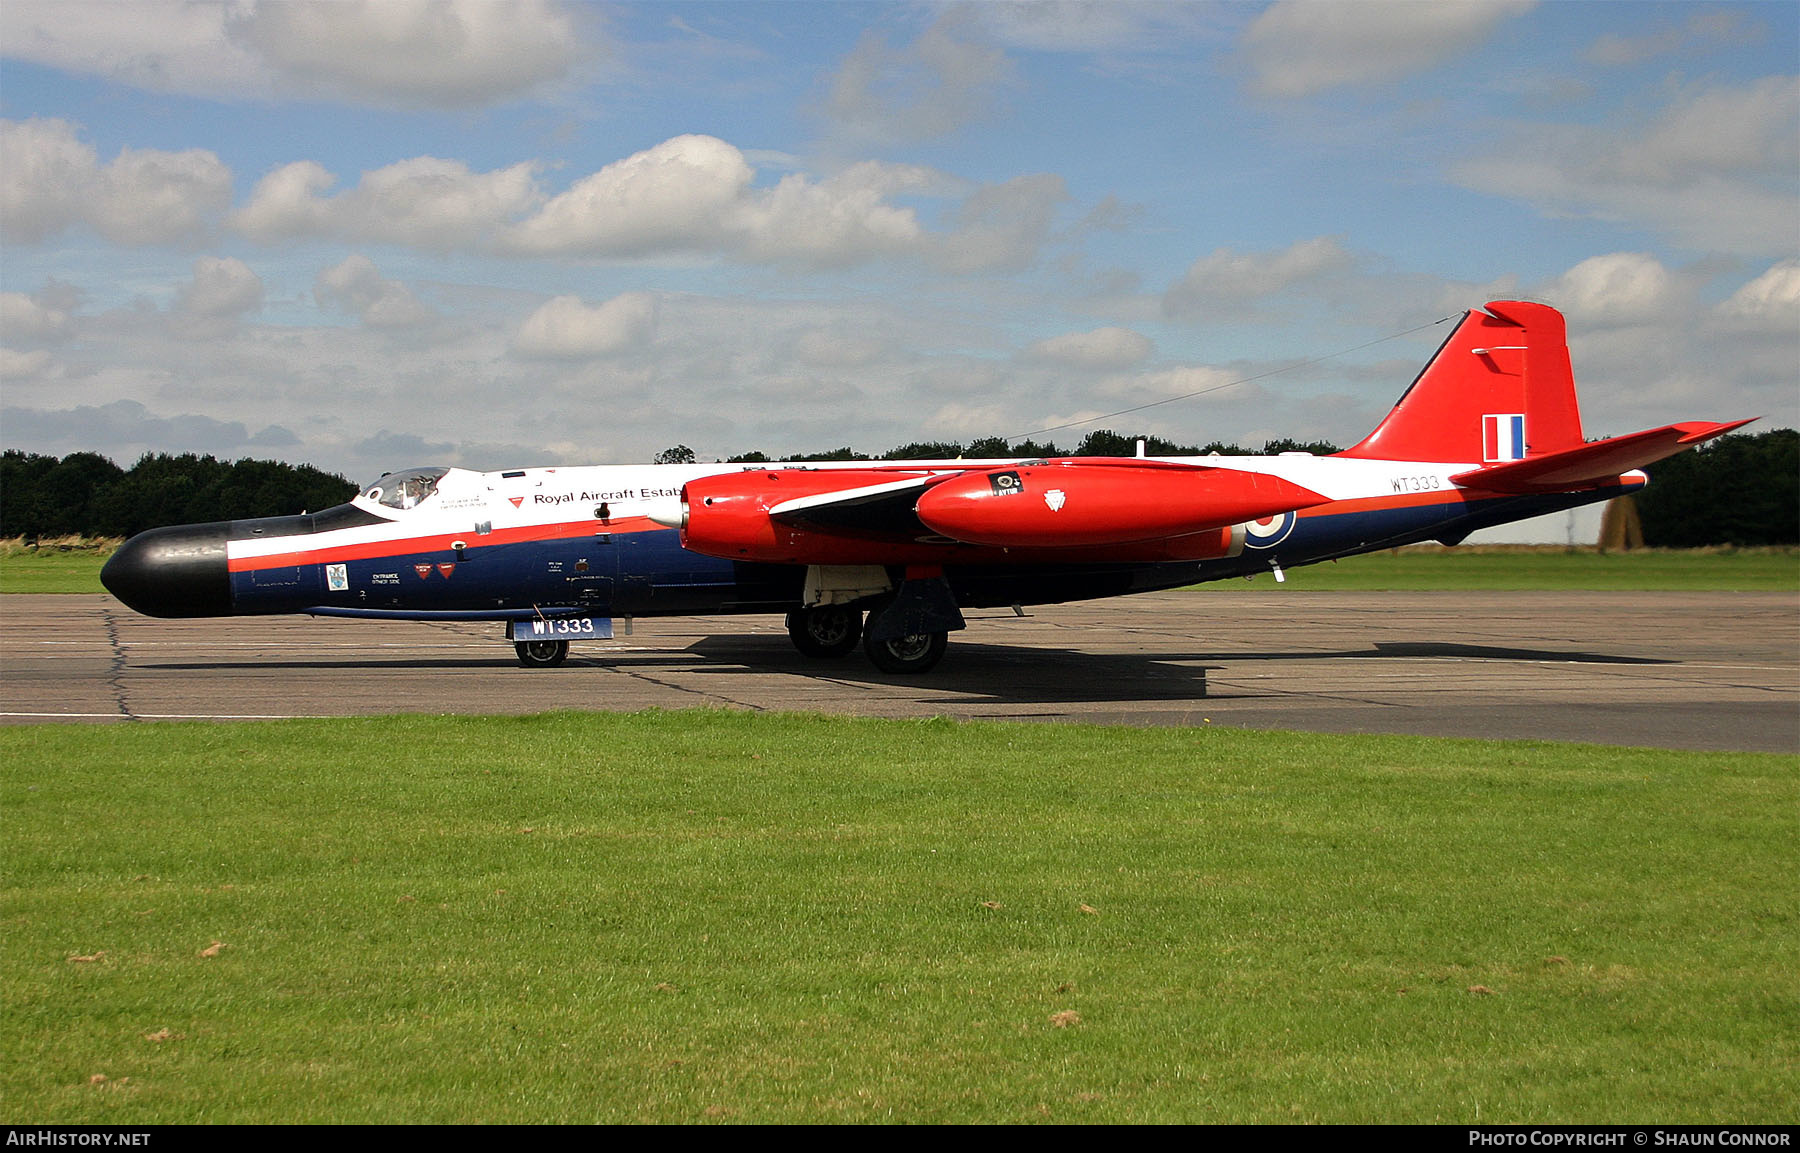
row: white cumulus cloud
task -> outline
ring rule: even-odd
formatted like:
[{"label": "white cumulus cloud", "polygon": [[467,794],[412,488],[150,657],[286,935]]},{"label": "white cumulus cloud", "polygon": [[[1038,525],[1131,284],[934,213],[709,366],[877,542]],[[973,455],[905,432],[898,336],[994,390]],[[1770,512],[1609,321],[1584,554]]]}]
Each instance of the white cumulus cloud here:
[{"label": "white cumulus cloud", "polygon": [[864,162],[819,180],[795,172],[784,177],[772,188],[755,188],[755,170],[740,149],[715,137],[686,134],[615,162],[579,180],[498,238],[499,249],[517,254],[622,258],[703,254],[754,262],[837,268],[877,257],[922,252],[928,236],[912,210],[894,204],[887,198],[896,193],[940,194],[951,182],[935,172],[914,166]]},{"label": "white cumulus cloud", "polygon": [[1638,131],[1580,125],[1520,124],[1509,136],[1484,149],[1482,157],[1454,167],[1452,175],[1464,187],[1528,201],[1547,214],[1587,216],[1648,226],[1696,249],[1760,256],[1786,255],[1794,248],[1796,172],[1800,170],[1800,77],[1780,75],[1737,86],[1699,87],[1681,94]]},{"label": "white cumulus cloud", "polygon": [[1687,20],[1682,24],[1633,21],[1634,31],[1629,34],[1606,34],[1599,37],[1586,53],[1588,61],[1602,66],[1615,67],[1630,66],[1665,54],[1756,42],[1759,34],[1754,21],[1744,12],[1721,5],[1679,6],[1669,5],[1656,14],[1687,12]]},{"label": "white cumulus cloud", "polygon": [[1238,384],[1238,379],[1225,369],[1212,366],[1182,366],[1109,380],[1104,392],[1108,395],[1140,401],[1153,398],[1158,401],[1223,390]]},{"label": "white cumulus cloud", "polygon": [[324,196],[336,179],[315,162],[301,161],[278,168],[259,181],[246,205],[231,217],[232,226],[251,239],[267,242],[303,236],[328,236],[362,242],[392,243],[433,250],[475,247],[540,199],[529,161],[485,173],[472,172],[460,162],[430,157],[414,157],[365,173],[356,187],[335,196]]},{"label": "white cumulus cloud", "polygon": [[98,170],[89,194],[88,220],[99,232],[118,243],[144,245],[200,236],[209,221],[230,203],[230,171],[212,152],[199,149],[170,152],[124,148],[115,160]]},{"label": "white cumulus cloud", "polygon": [[1102,370],[1127,368],[1149,358],[1154,348],[1153,342],[1142,334],[1123,327],[1110,326],[1087,332],[1069,333],[1037,342],[1027,351],[1030,358],[1086,369]]},{"label": "white cumulus cloud", "polygon": [[799,174],[786,175],[773,190],[746,198],[727,223],[745,258],[760,261],[830,266],[850,264],[882,254],[904,252],[914,247],[923,233],[914,211],[885,203],[879,182],[864,179],[867,171],[860,167],[816,183]]},{"label": "white cumulus cloud", "polygon": [[66,310],[45,305],[25,294],[14,292],[0,292],[0,339],[15,344],[59,343],[73,335],[73,324]]},{"label": "white cumulus cloud", "polygon": [[91,183],[98,161],[93,149],[77,139],[75,127],[61,120],[32,120],[22,122],[0,121],[0,224],[11,242],[34,242],[61,232],[84,216],[84,207],[79,191]]},{"label": "white cumulus cloud", "polygon": [[285,77],[357,99],[422,106],[480,105],[519,95],[565,74],[582,46],[576,23],[566,12],[542,0],[334,0],[324,3],[287,1],[258,4],[247,17],[233,24],[231,31]]},{"label": "white cumulus cloud", "polygon": [[102,166],[94,150],[79,139],[76,126],[59,119],[36,119],[24,121],[0,121],[0,226],[12,242],[37,242],[82,223],[118,244],[143,245],[191,241],[204,235],[212,220],[229,205],[232,174],[214,153],[197,148],[178,152],[124,148],[114,160]]},{"label": "white cumulus cloud", "polygon": [[0,346],[0,379],[29,380],[42,374],[54,363],[51,354],[45,349],[22,351]]},{"label": "white cumulus cloud", "polygon": [[1066,184],[1061,176],[1040,173],[1027,175],[977,189],[958,207],[951,232],[936,239],[935,258],[938,267],[953,273],[976,273],[996,271],[1018,271],[1030,266],[1046,240],[1058,209],[1069,199]]},{"label": "white cumulus cloud", "polygon": [[242,314],[261,310],[265,289],[261,278],[243,262],[234,258],[201,257],[194,262],[192,279],[179,290],[175,304],[169,315],[170,331],[186,339],[209,339],[226,335],[235,330]]},{"label": "white cumulus cloud", "polygon": [[818,368],[858,368],[872,364],[892,352],[888,342],[852,333],[814,330],[802,333],[795,339],[791,353],[792,359],[807,366]]},{"label": "white cumulus cloud", "polygon": [[1776,263],[1761,275],[1747,283],[1719,306],[1718,311],[1722,318],[1739,325],[1792,335],[1800,331],[1800,259],[1788,259]]},{"label": "white cumulus cloud", "polygon": [[379,328],[394,328],[418,325],[431,319],[432,314],[403,283],[382,276],[374,263],[361,253],[354,253],[339,264],[320,273],[315,281],[315,296],[321,303],[353,313],[366,325]]},{"label": "white cumulus cloud", "polygon": [[558,296],[545,303],[523,322],[512,344],[516,351],[526,356],[554,359],[586,359],[614,354],[647,342],[654,334],[658,312],[657,298],[648,292],[628,292],[591,307],[573,295]]},{"label": "white cumulus cloud", "polygon": [[726,215],[736,207],[755,174],[739,149],[712,136],[684,135],[608,165],[577,182],[508,234],[507,247],[526,254],[638,255],[652,252],[708,249],[718,244]]},{"label": "white cumulus cloud", "polygon": [[10,0],[0,7],[0,49],[7,56],[154,91],[222,98],[268,99],[279,93],[405,107],[469,107],[524,97],[564,78],[584,55],[599,55],[597,19],[578,20],[566,6],[544,0],[136,0],[126,3]]},{"label": "white cumulus cloud", "polygon": [[366,173],[356,189],[344,195],[335,207],[347,232],[371,239],[423,247],[452,247],[470,244],[535,201],[537,195],[529,162],[490,172],[473,173],[459,162],[421,156]]},{"label": "white cumulus cloud", "polygon": [[1505,20],[1529,12],[1536,0],[1459,0],[1443,3],[1422,3],[1415,0],[1281,0],[1265,10],[1247,29],[1240,47],[1253,73],[1252,90],[1262,95],[1288,98],[1309,96],[1336,87],[1383,82],[1429,70],[1478,46]]},{"label": "white cumulus cloud", "polygon": [[330,204],[321,194],[336,184],[336,178],[321,165],[311,161],[299,161],[284,165],[261,178],[255,186],[247,203],[230,217],[232,228],[255,240],[266,242],[326,232],[330,219]]},{"label": "white cumulus cloud", "polygon": [[824,111],[840,130],[854,137],[884,142],[915,142],[943,136],[988,113],[999,93],[1016,81],[1012,63],[1000,49],[978,42],[967,13],[951,11],[941,16],[911,44],[894,48],[881,33],[867,32],[832,77]]},{"label": "white cumulus cloud", "polygon": [[249,47],[233,42],[227,32],[227,21],[238,8],[226,3],[194,3],[189,0],[133,0],[129,3],[72,3],[67,0],[9,0],[0,7],[0,52],[11,58],[94,76],[146,90],[215,96],[267,94],[270,90],[270,71]]},{"label": "white cumulus cloud", "polygon": [[1680,291],[1676,278],[1655,257],[1641,253],[1612,253],[1585,259],[1539,291],[1544,300],[1568,314],[1574,324],[1604,324],[1639,323],[1658,317],[1679,301]]},{"label": "white cumulus cloud", "polygon": [[1323,236],[1297,242],[1281,251],[1241,253],[1225,247],[1197,260],[1164,296],[1164,311],[1173,316],[1211,309],[1238,308],[1246,302],[1272,295],[1297,284],[1347,270],[1355,260],[1335,237]]}]

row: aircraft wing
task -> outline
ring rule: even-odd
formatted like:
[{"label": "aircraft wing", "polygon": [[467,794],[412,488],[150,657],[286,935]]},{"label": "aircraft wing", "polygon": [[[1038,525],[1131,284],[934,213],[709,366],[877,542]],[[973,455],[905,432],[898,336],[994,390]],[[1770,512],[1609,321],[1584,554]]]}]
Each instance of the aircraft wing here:
[{"label": "aircraft wing", "polygon": [[1745,425],[1757,417],[1730,422],[1685,422],[1581,445],[1571,449],[1483,467],[1451,476],[1452,481],[1464,487],[1511,494],[1525,494],[1563,491],[1615,478],[1622,473],[1643,467]]},{"label": "aircraft wing", "polygon": [[954,469],[935,468],[898,475],[885,470],[753,470],[696,479],[684,489],[683,545],[709,555],[790,563],[902,563],[903,554],[880,552],[876,542],[1055,550],[1104,548],[1177,538],[1328,502],[1325,496],[1271,474],[1222,467],[1132,458],[1074,458]]},{"label": "aircraft wing", "polygon": [[924,488],[959,474],[943,473],[935,475],[913,476],[788,499],[769,507],[769,516],[775,521],[827,531],[915,535],[927,531],[916,516],[915,507]]}]

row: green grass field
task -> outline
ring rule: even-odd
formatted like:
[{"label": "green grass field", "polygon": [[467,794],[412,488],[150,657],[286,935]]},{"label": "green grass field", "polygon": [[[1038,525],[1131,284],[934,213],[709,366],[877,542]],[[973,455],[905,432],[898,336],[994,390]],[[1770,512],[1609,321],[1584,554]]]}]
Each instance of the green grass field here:
[{"label": "green grass field", "polygon": [[0,953],[0,1111],[8,1123],[800,1121],[1017,1122],[1532,1121],[1793,1122],[1800,1111],[1800,765],[1787,756],[1235,731],[882,721],[703,713],[0,728],[4,946]]},{"label": "green grass field", "polygon": [[[1569,549],[1557,546],[1422,546],[1378,552],[1286,571],[1288,586],[1309,591],[1454,590],[1472,589],[1505,590],[1748,591],[1800,591],[1800,550],[1789,548],[1665,550],[1602,553],[1591,547]],[[1248,582],[1227,580],[1201,586],[1212,591],[1272,587],[1272,573]]]},{"label": "green grass field", "polygon": [[0,593],[105,593],[99,579],[100,569],[121,541],[109,539],[91,540],[70,537],[44,543],[41,547],[27,548],[22,539],[0,540]]},{"label": "green grass field", "polygon": [[[1452,549],[1421,547],[1387,551],[1286,571],[1289,586],[1299,589],[1360,591],[1446,589],[1568,590],[1593,589],[1688,591],[1800,591],[1800,549],[1645,550],[1627,553],[1531,546],[1474,546]],[[117,542],[26,550],[20,542],[0,542],[0,593],[104,593],[97,574]],[[1199,586],[1216,592],[1269,586],[1274,577],[1263,574],[1251,582],[1228,580]]]}]

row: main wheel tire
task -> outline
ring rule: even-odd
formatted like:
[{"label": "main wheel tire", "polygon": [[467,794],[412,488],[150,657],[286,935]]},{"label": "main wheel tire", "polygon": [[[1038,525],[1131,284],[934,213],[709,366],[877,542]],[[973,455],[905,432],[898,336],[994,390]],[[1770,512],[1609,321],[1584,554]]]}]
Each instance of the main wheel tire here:
[{"label": "main wheel tire", "polygon": [[862,612],[842,604],[803,609],[787,614],[786,622],[791,640],[800,653],[810,658],[840,658],[854,650],[862,636]]},{"label": "main wheel tire", "polygon": [[515,648],[519,662],[523,666],[529,668],[549,668],[558,666],[566,660],[569,652],[569,642],[565,640],[535,640],[515,642]]},{"label": "main wheel tire", "polygon": [[864,649],[870,659],[881,671],[892,674],[920,674],[928,671],[939,662],[947,648],[947,631],[910,635],[883,641],[877,641],[864,637]]}]

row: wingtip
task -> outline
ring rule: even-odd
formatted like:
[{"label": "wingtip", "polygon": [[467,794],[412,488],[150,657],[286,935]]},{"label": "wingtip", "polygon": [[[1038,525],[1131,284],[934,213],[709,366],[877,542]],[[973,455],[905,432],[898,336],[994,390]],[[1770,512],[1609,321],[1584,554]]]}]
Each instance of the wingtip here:
[{"label": "wingtip", "polygon": [[1699,443],[1722,435],[1765,418],[1760,416],[1725,422],[1690,422],[1675,426],[1682,430],[1682,434],[1678,439],[1677,443],[1685,445]]}]

